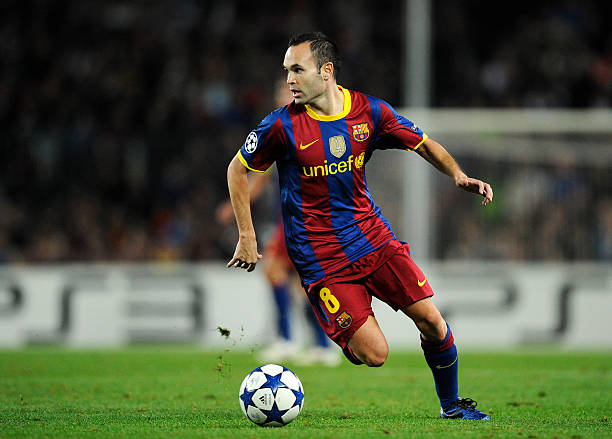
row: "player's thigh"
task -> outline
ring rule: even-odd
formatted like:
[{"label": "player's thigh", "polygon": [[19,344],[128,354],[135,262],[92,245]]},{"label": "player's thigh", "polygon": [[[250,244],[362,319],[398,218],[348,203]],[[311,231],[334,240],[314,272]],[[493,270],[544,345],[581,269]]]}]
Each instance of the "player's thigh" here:
[{"label": "player's thigh", "polygon": [[364,285],[357,283],[335,283],[331,284],[322,284],[311,287],[308,293],[308,297],[317,318],[322,328],[333,341],[343,348],[345,347],[358,329],[368,320],[368,316],[373,316],[371,305],[371,297]]},{"label": "player's thigh", "polygon": [[371,294],[379,298],[390,306],[395,310],[403,309],[417,302],[434,295],[434,293],[429,284],[424,274],[410,256],[408,250],[408,246],[404,245],[390,259],[367,278],[365,282],[366,286]]}]

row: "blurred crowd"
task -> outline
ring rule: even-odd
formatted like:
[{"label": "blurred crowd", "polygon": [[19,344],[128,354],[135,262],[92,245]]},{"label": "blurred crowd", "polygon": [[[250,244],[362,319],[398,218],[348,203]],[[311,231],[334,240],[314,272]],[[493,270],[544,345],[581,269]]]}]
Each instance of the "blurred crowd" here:
[{"label": "blurred crowd", "polygon": [[[216,223],[214,209],[227,198],[226,166],[252,127],[272,109],[272,86],[282,73],[281,64],[287,41],[292,33],[316,29],[323,30],[339,43],[345,60],[339,83],[379,96],[400,107],[403,1],[381,0],[374,7],[364,0],[328,2],[320,1],[275,2],[221,1],[144,1],[6,0],[0,6],[0,262],[195,260],[226,258],[233,250],[235,230]],[[434,78],[431,101],[438,106],[609,106],[612,102],[612,31],[596,4],[611,12],[604,2],[542,2],[534,15],[517,7],[512,16],[485,20],[481,2],[439,1],[433,2]]]},{"label": "blurred crowd", "polygon": [[612,103],[612,3],[604,1],[584,0],[542,0],[531,2],[496,2],[437,0],[433,3],[435,32],[434,43],[434,67],[435,73],[434,104],[440,106],[565,107],[610,107]]},{"label": "blurred crowd", "polygon": [[[487,209],[480,209],[469,194],[457,194],[457,190],[438,177],[439,197],[435,206],[438,232],[435,256],[442,259],[521,260],[557,261],[612,260],[612,154],[603,154],[609,159],[598,162],[579,160],[579,156],[563,153],[551,156],[551,160],[544,161],[512,159],[505,162],[480,157],[470,154],[457,157],[464,166],[476,175],[484,175],[493,185],[496,191],[495,200]],[[557,144],[560,149],[575,141],[561,136],[551,136],[548,140]],[[511,137],[502,141],[507,144],[513,144]],[[609,144],[601,147],[610,148]]]}]

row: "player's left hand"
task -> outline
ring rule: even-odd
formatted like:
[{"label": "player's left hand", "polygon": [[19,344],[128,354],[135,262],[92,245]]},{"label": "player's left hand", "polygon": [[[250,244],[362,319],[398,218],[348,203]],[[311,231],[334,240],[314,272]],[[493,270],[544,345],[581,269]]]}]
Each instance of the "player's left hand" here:
[{"label": "player's left hand", "polygon": [[455,180],[456,186],[465,190],[469,192],[480,194],[484,197],[481,205],[485,206],[493,200],[493,192],[491,186],[487,183],[477,179],[471,178],[466,176],[462,176]]}]

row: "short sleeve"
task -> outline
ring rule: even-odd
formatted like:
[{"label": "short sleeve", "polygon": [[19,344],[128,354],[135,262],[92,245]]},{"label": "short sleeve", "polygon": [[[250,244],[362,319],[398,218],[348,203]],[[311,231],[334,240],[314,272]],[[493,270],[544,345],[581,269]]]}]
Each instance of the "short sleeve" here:
[{"label": "short sleeve", "polygon": [[244,166],[253,171],[260,172],[264,172],[278,159],[285,155],[287,148],[282,124],[279,112],[286,108],[282,108],[270,114],[260,122],[256,129],[250,132],[238,153],[238,157]]},{"label": "short sleeve", "polygon": [[376,149],[400,149],[415,150],[429,137],[421,129],[410,120],[400,115],[387,103],[379,100],[380,110],[380,123],[377,135]]}]

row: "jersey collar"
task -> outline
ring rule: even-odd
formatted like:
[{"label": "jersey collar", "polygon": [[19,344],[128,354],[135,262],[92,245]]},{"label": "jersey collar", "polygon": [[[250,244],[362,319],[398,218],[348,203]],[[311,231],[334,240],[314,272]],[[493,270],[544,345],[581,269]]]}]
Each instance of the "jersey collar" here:
[{"label": "jersey collar", "polygon": [[350,92],[346,89],[338,85],[338,89],[342,91],[344,95],[344,107],[342,112],[334,115],[329,115],[329,116],[317,114],[310,106],[306,105],[305,106],[307,114],[312,118],[316,120],[323,121],[334,121],[339,120],[346,117],[349,113],[351,109],[351,99]]}]

